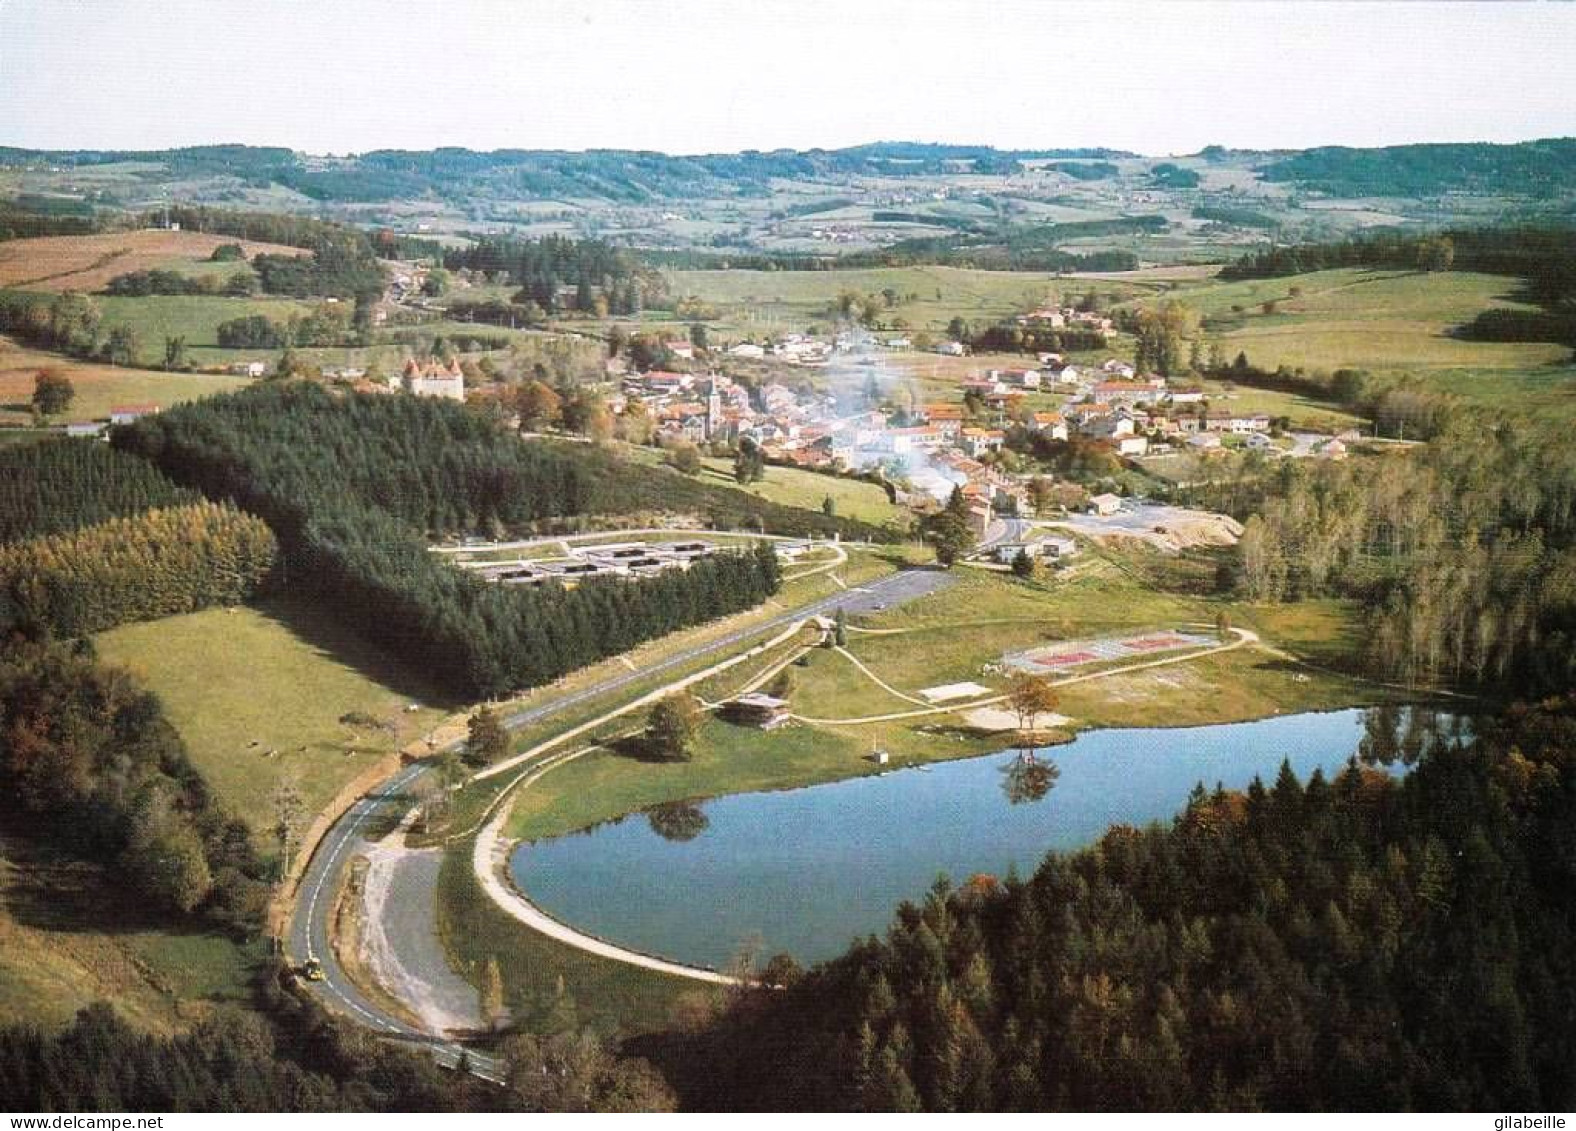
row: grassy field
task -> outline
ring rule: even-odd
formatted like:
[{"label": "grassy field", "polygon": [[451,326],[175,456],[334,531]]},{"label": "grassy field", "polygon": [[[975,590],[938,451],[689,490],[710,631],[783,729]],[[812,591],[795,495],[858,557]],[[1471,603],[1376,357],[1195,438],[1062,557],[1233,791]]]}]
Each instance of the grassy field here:
[{"label": "grassy field", "polygon": [[[1204,314],[1231,358],[1240,350],[1259,368],[1287,367],[1329,371],[1345,367],[1362,368],[1386,376],[1418,374],[1440,389],[1476,400],[1534,408],[1576,409],[1576,372],[1569,349],[1552,344],[1474,342],[1449,335],[1484,309],[1521,306],[1508,296],[1518,285],[1513,278],[1464,272],[1422,273],[1355,269],[1340,269],[1284,278],[1203,285],[1180,289],[1175,296]],[[1274,314],[1262,312],[1265,302],[1275,302]]]},{"label": "grassy field", "polygon": [[[387,657],[302,604],[279,598],[256,608],[218,609],[116,628],[96,638],[102,659],[131,668],[158,694],[202,773],[228,807],[260,832],[270,820],[269,796],[282,778],[295,780],[311,812],[316,812],[349,780],[392,750],[422,735],[443,716],[438,696],[416,674],[396,668]],[[396,726],[395,734],[338,722],[348,712],[362,712]],[[412,700],[425,705],[415,713],[403,710]]]},{"label": "grassy field", "polygon": [[107,418],[112,406],[151,403],[166,407],[216,393],[233,391],[250,383],[247,379],[212,375],[167,373],[150,370],[120,368],[102,364],[80,361],[24,347],[8,338],[0,337],[0,424],[17,425],[31,423],[31,399],[37,374],[43,367],[58,369],[71,380],[76,395],[69,409],[51,422],[76,422]]},{"label": "grassy field", "polygon": [[224,244],[241,243],[248,257],[259,253],[304,256],[303,249],[193,232],[147,229],[85,236],[52,236],[0,242],[0,287],[26,287],[54,291],[98,291],[118,275],[156,268],[179,270],[185,273],[204,273],[218,269],[226,273],[235,269],[207,262],[215,248]]},{"label": "grassy field", "polygon": [[130,326],[138,335],[144,360],[161,357],[166,336],[184,336],[193,361],[204,364],[257,359],[273,355],[268,351],[220,349],[216,330],[222,322],[261,314],[282,323],[294,315],[303,315],[312,311],[313,303],[283,298],[235,298],[219,296],[154,296],[142,297],[98,296],[95,300],[102,312],[105,331],[118,325]]},{"label": "grassy field", "polygon": [[90,864],[54,855],[26,836],[0,831],[0,1024],[30,1023],[49,1030],[67,1023],[78,1010],[96,1001],[108,1001],[136,1026],[163,1034],[185,1028],[208,1013],[216,1002],[246,1003],[250,999],[249,981],[260,951],[213,934],[172,930],[149,919],[146,909]]},{"label": "grassy field", "polygon": [[[732,460],[706,457],[698,477],[704,482],[736,489],[774,503],[820,512],[825,498],[833,499],[837,516],[875,524],[906,528],[912,516],[906,508],[889,502],[885,491],[873,483],[827,475],[790,467],[767,466],[762,482],[740,485],[734,478]],[[661,462],[663,455],[654,448],[628,447],[625,453],[633,460],[652,463]]]},{"label": "grassy field", "polygon": [[[804,329],[812,323],[827,324],[828,309],[842,291],[879,294],[888,288],[896,292],[900,302],[881,316],[887,324],[901,317],[912,329],[941,332],[954,316],[975,323],[989,323],[1039,304],[1056,295],[1082,294],[1076,285],[1052,273],[986,271],[946,267],[910,267],[830,271],[790,271],[706,270],[670,272],[670,291],[677,296],[694,296],[719,308],[725,336],[761,335]],[[1104,291],[1110,283],[1091,284]]]}]

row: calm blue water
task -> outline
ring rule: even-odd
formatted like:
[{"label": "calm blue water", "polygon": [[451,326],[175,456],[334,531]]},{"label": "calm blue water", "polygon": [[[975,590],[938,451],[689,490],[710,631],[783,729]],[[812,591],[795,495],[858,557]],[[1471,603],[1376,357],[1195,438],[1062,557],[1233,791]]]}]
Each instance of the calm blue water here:
[{"label": "calm blue water", "polygon": [[1039,801],[1010,804],[1003,784],[1016,753],[993,755],[783,792],[734,795],[701,804],[708,826],[690,841],[665,840],[642,813],[581,833],[520,846],[510,863],[516,881],[544,911],[584,931],[640,951],[700,965],[724,966],[744,939],[759,935],[766,954],[788,951],[805,964],[833,957],[857,937],[884,931],[899,901],[919,898],[940,872],[961,880],[978,871],[1002,875],[1012,863],[1027,877],[1050,849],[1068,850],[1089,844],[1114,823],[1144,824],[1179,812],[1195,783],[1242,788],[1256,775],[1271,784],[1284,757],[1304,781],[1319,766],[1330,776],[1359,748],[1364,711],[1356,709],[1199,728],[1096,730],[1041,753],[1061,770],[1052,790]]}]

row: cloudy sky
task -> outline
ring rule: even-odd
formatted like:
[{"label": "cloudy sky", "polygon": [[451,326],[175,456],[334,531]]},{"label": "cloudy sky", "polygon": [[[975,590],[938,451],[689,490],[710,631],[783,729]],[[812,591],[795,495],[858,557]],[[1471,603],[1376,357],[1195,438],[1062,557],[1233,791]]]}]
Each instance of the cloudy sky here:
[{"label": "cloudy sky", "polygon": [[1208,143],[1260,148],[1439,140],[1511,140],[1576,134],[1576,3],[1309,2],[1152,0],[1148,3],[1049,2],[1042,0],[414,0],[0,0],[0,145],[56,148],[150,148],[231,140],[337,153],[392,147],[644,148],[688,152],[844,145],[891,138],[1031,148],[1104,145],[1153,154],[1191,152]]}]

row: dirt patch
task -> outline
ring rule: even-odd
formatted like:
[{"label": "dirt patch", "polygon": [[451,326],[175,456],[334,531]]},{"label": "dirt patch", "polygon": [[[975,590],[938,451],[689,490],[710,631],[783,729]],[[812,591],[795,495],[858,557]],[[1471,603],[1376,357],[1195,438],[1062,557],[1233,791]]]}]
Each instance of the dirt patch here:
[{"label": "dirt patch", "polygon": [[403,829],[368,850],[359,900],[362,918],[357,956],[370,979],[358,979],[358,983],[374,982],[382,997],[393,997],[425,1028],[437,1034],[473,1031],[483,1028],[475,990],[451,970],[436,933],[435,912],[437,875],[443,850],[406,848]]},{"label": "dirt patch", "polygon": [[343,969],[353,983],[376,1002],[379,1007],[409,1024],[420,1026],[422,1022],[405,1004],[386,991],[371,962],[368,941],[368,909],[365,898],[365,889],[368,861],[365,856],[358,856],[351,863],[350,871],[335,907],[330,936],[335,955]]},{"label": "dirt patch", "polygon": [[[997,733],[1018,729],[1019,721],[1016,712],[998,707],[980,707],[965,713],[962,717],[967,724],[976,730]],[[1066,716],[1055,713],[1043,713],[1035,716],[1028,729],[1035,732],[1049,731],[1066,726],[1071,720]]]},{"label": "dirt patch", "polygon": [[239,243],[249,258],[258,253],[293,255],[308,254],[303,249],[194,232],[146,229],[85,236],[40,237],[0,243],[0,286],[53,291],[98,291],[118,275],[162,266],[177,258],[203,262],[219,245]]}]

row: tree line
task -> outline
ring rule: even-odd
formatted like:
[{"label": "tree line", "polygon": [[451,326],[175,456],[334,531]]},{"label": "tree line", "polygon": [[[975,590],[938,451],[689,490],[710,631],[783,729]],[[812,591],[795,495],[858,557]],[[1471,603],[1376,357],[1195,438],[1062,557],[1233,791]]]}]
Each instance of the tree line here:
[{"label": "tree line", "polygon": [[53,534],[98,524],[115,517],[138,514],[151,508],[179,506],[197,501],[201,497],[194,491],[176,486],[147,461],[98,442],[82,439],[55,438],[28,445],[8,445],[0,449],[0,543]]},{"label": "tree line", "polygon": [[223,348],[246,349],[285,349],[293,347],[323,347],[353,344],[364,339],[354,327],[358,317],[345,305],[324,303],[304,314],[296,313],[285,319],[276,319],[264,314],[254,314],[221,322],[216,328],[217,344]]},{"label": "tree line", "polygon": [[1576,678],[1576,463],[1557,439],[1538,437],[1527,424],[1456,419],[1425,449],[1340,463],[1289,461],[1253,482],[1204,490],[1199,499],[1231,505],[1247,522],[1240,544],[1240,587],[1249,599],[1274,601],[1333,595],[1357,599],[1363,610],[1369,663],[1384,677],[1422,683],[1436,679],[1529,695],[1562,691]]},{"label": "tree line", "polygon": [[113,517],[95,525],[0,545],[0,628],[17,624],[46,626],[55,636],[67,638],[89,635],[125,623],[191,612],[212,606],[240,604],[255,595],[271,576],[278,546],[266,523],[227,504],[200,501],[175,507],[151,508],[138,514]]},{"label": "tree line", "polygon": [[142,297],[157,295],[182,295],[248,297],[257,294],[261,285],[256,274],[248,268],[227,277],[219,275],[190,275],[168,269],[149,269],[131,272],[112,278],[105,286],[104,293],[111,296]]},{"label": "tree line", "polygon": [[[778,992],[756,991],[701,1033],[640,1039],[632,1047],[667,1072],[687,1108],[771,1110],[1562,1110],[1576,1098],[1576,950],[1569,892],[1576,879],[1576,704],[1568,697],[1537,710],[1473,724],[1479,737],[1466,742],[1451,727],[1407,725],[1403,734],[1371,734],[1363,746],[1371,757],[1417,759],[1401,778],[1353,762],[1331,780],[1318,771],[1301,782],[1286,764],[1270,786],[1256,780],[1242,793],[1200,787],[1170,825],[1116,826],[1082,852],[1048,855],[1031,878],[976,876],[957,886],[940,880],[922,903],[902,905],[884,939],[872,937]],[[1381,733],[1394,717],[1369,720]]]},{"label": "tree line", "polygon": [[[635,315],[648,306],[663,306],[669,301],[665,278],[630,251],[595,240],[577,240],[561,236],[549,236],[538,239],[483,237],[470,246],[445,250],[443,260],[445,268],[465,269],[505,278],[518,288],[512,304],[548,317],[570,312],[599,315]],[[572,298],[562,293],[572,287]],[[524,321],[541,321],[538,316]]]},{"label": "tree line", "polygon": [[621,1112],[673,1110],[675,1099],[663,1080],[643,1061],[619,1058],[611,1043],[586,1030],[510,1038],[502,1049],[508,1080],[503,1088],[468,1074],[441,1070],[428,1052],[373,1038],[284,990],[276,968],[262,985],[264,1014],[224,1006],[180,1035],[162,1036],[137,1029],[102,1001],[81,1010],[65,1030],[49,1034],[27,1024],[0,1028],[0,1090],[18,1109],[39,1112]]}]

